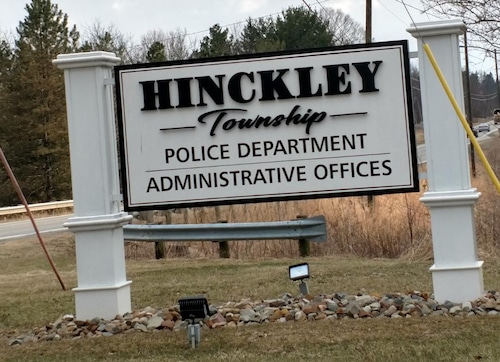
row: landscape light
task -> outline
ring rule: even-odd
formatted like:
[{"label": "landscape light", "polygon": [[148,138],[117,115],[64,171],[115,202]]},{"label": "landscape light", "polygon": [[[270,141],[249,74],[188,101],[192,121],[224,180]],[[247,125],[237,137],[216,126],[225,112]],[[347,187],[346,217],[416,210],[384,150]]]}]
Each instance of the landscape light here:
[{"label": "landscape light", "polygon": [[196,296],[192,297],[185,297],[178,300],[182,320],[189,320],[188,331],[188,341],[193,349],[200,344],[201,340],[201,329],[199,321],[207,317],[209,308],[207,298],[204,296]]},{"label": "landscape light", "polygon": [[299,289],[302,295],[306,295],[309,294],[309,289],[307,283],[304,282],[304,279],[309,278],[309,267],[308,263],[302,263],[290,266],[289,267],[289,278],[293,281],[300,280],[301,282],[299,285]]},{"label": "landscape light", "polygon": [[302,264],[298,264],[290,266],[289,267],[289,278],[294,281],[297,280],[301,280],[309,277],[309,267],[308,263],[300,263]]}]

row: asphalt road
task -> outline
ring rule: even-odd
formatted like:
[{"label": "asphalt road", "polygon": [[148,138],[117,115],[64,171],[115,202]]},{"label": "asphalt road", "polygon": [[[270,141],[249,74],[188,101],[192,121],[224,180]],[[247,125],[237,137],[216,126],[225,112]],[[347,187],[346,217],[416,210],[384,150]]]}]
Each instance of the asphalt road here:
[{"label": "asphalt road", "polygon": [[[6,240],[35,235],[35,230],[30,220],[25,220],[6,222],[0,223],[0,242]],[[39,231],[41,234],[55,232],[60,232],[68,230],[63,225],[71,215],[62,215],[58,216],[46,217],[40,218],[36,218],[35,222]]]}]

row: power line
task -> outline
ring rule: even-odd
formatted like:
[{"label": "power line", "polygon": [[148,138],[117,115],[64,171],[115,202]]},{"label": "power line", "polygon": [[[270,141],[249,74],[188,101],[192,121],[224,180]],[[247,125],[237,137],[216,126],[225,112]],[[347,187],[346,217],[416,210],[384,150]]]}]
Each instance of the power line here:
[{"label": "power line", "polygon": [[[253,20],[257,20],[270,17],[273,17],[277,15],[282,14],[282,12],[276,12],[270,14],[261,16],[256,18],[252,18]],[[222,28],[225,28],[241,24],[246,22],[248,20],[246,19],[240,21],[224,25],[221,25]],[[208,32],[210,30],[208,29],[204,30],[189,33],[185,36],[189,36]],[[324,10],[324,8],[321,3],[325,3],[332,0],[326,0],[320,1],[316,0],[316,1],[320,7],[321,6]],[[301,0],[310,11],[313,11],[310,5],[304,0]],[[312,5],[315,6],[317,5]]]}]

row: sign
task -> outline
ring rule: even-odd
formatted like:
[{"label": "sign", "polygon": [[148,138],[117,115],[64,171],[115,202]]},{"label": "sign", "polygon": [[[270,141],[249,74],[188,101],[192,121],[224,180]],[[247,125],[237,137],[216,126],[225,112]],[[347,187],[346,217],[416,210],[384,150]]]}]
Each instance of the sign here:
[{"label": "sign", "polygon": [[409,59],[406,40],[313,50],[121,66],[115,67],[123,189],[125,210],[157,209],[329,197],[418,191],[418,175],[410,91]]}]

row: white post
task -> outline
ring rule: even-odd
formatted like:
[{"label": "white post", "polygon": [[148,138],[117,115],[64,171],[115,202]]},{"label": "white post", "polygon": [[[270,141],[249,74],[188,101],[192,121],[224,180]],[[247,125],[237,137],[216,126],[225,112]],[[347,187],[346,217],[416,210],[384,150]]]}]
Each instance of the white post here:
[{"label": "white post", "polygon": [[84,320],[96,317],[111,318],[131,311],[130,290],[131,281],[126,281],[126,276],[123,231],[122,226],[132,218],[126,213],[121,212],[116,145],[116,138],[112,92],[112,67],[120,61],[113,53],[101,52],[83,53],[59,55],[54,62],[59,68],[64,69],[70,147],[72,182],[74,206],[74,217],[69,218],[65,224],[75,235],[78,285],[75,289],[76,318]]},{"label": "white post", "polygon": [[482,266],[483,262],[478,260],[475,231],[474,206],[481,194],[476,189],[471,188],[466,134],[436,74],[423,49],[423,43],[428,44],[459,106],[463,109],[462,71],[461,67],[458,37],[466,30],[464,23],[459,20],[418,23],[407,30],[418,40],[419,67],[421,87],[429,191],[424,193],[421,201],[430,209],[434,257],[434,265],[429,269],[432,273],[435,299],[442,303],[446,300],[457,302],[473,301],[484,293],[483,285]]}]

